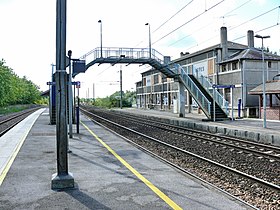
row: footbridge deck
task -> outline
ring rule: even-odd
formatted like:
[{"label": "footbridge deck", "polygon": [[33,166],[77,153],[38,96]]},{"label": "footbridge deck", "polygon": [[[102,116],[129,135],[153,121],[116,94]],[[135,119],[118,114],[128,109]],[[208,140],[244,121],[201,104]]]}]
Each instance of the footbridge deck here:
[{"label": "footbridge deck", "polygon": [[169,77],[174,77],[175,73],[171,69],[169,66],[170,58],[169,56],[164,56],[154,49],[144,48],[106,48],[96,48],[90,51],[84,55],[79,58],[86,61],[86,70],[90,67],[95,64],[109,63],[113,65],[120,63],[124,63],[128,65],[131,64],[148,64],[164,73]]}]

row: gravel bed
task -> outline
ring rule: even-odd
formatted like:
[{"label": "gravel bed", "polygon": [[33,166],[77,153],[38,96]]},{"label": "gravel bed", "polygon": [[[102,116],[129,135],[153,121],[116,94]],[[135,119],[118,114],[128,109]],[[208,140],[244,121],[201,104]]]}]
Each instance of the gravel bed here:
[{"label": "gravel bed", "polygon": [[[254,182],[222,169],[183,153],[143,138],[139,136],[123,130],[115,126],[110,125],[106,123],[108,127],[149,150],[175,164],[195,174],[205,180],[213,184],[235,196],[261,209],[280,209],[280,193],[271,190]],[[191,152],[236,169],[257,177],[279,185],[280,163],[277,161],[272,162],[268,159],[264,158],[260,158],[254,155],[235,150],[212,143],[212,144],[182,135],[176,135],[171,132],[166,132],[162,130],[148,126],[141,126],[137,123],[132,122],[128,119],[124,120],[120,117],[115,117],[111,114],[108,119],[115,121],[125,126],[143,133],[147,135],[184,149]],[[102,113],[103,117],[109,113]]]}]

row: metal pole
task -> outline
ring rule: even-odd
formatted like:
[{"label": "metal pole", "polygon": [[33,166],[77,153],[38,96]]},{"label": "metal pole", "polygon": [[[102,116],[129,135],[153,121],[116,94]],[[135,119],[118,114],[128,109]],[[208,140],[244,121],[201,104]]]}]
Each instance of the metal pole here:
[{"label": "metal pole", "polygon": [[214,114],[213,119],[214,123],[216,120],[216,112],[215,108],[216,110],[215,104],[216,90],[214,86],[213,88],[213,92],[214,90],[213,95],[213,116]]},{"label": "metal pole", "polygon": [[151,37],[150,24],[148,23],[144,24],[149,26],[149,57],[150,59],[152,54],[151,51]]},{"label": "metal pole", "polygon": [[74,188],[74,179],[70,172],[68,174],[68,167],[67,144],[68,140],[67,129],[67,120],[66,97],[66,93],[67,83],[66,78],[67,74],[66,69],[66,0],[57,0],[56,35],[56,73],[55,77],[56,85],[56,133],[57,155],[57,173],[53,174],[52,178],[51,187],[53,189],[57,189]]},{"label": "metal pole", "polygon": [[54,88],[53,81],[54,83],[54,77],[53,79],[54,75],[53,77],[54,73],[54,69],[55,65],[53,64],[51,64],[52,67],[51,80],[50,80],[52,83],[49,87],[49,92],[50,90],[49,95],[49,100],[50,102],[49,107],[50,123],[51,125],[52,123],[53,119],[52,121],[53,115],[53,111],[52,107],[54,103],[52,93],[52,89]]},{"label": "metal pole", "polygon": [[263,84],[263,127],[265,128],[267,127],[266,122],[266,90],[265,86],[266,84],[265,75],[265,71],[264,54],[264,50],[263,39],[268,38],[270,38],[270,36],[265,36],[255,35],[256,38],[261,38],[262,40],[262,70],[263,82],[262,80]]},{"label": "metal pole", "polygon": [[[72,125],[73,117],[73,104],[72,95],[73,97],[72,92],[72,78],[71,65],[71,61],[72,51],[70,50],[68,51],[69,63],[70,61],[69,70],[69,77],[68,88],[69,108],[68,113],[69,111],[69,137],[72,138],[73,138],[73,129]],[[68,149],[69,151],[69,146]]]},{"label": "metal pole", "polygon": [[95,97],[95,86],[93,82],[93,100]]},{"label": "metal pole", "polygon": [[102,21],[100,20],[97,22],[100,23],[100,39],[101,53],[101,59],[103,57],[102,52]]},{"label": "metal pole", "polygon": [[77,90],[78,99],[77,100],[77,108],[76,112],[77,116],[77,121],[76,125],[77,127],[76,126],[77,130],[77,134],[79,134],[79,120],[80,122],[79,115],[79,108],[80,102],[79,91],[79,87]]},{"label": "metal pole", "polygon": [[73,100],[74,98],[73,103],[73,112],[74,124],[76,121],[76,117],[75,119],[76,113],[76,108],[75,110],[76,104],[76,91],[75,93],[76,89],[76,85],[74,85]]},{"label": "metal pole", "polygon": [[122,65],[120,65],[120,107],[122,110],[122,100],[123,96],[122,91]]},{"label": "metal pole", "polygon": [[234,119],[234,107],[233,94],[233,87],[231,87],[231,103],[232,107],[231,107],[232,109],[231,112],[232,110],[231,114],[232,122]]},{"label": "metal pole", "polygon": [[263,43],[263,37],[262,39],[262,60],[263,76],[263,126],[264,128],[268,127],[266,125],[266,94],[265,79],[265,73],[264,58],[264,51],[263,46],[264,48]]}]

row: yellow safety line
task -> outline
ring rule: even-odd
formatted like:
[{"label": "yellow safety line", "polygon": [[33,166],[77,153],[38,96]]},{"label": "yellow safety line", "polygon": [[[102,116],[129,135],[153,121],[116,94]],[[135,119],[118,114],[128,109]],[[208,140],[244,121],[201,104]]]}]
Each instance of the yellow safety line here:
[{"label": "yellow safety line", "polygon": [[82,124],[95,138],[97,140],[110,152],[128,169],[145,184],[153,191],[172,208],[177,210],[181,209],[179,210],[183,209],[179,206],[167,196],[162,192],[148,180],[143,176],[135,169],[121,157],[109,146],[102,140],[92,131],[82,122],[81,122]]},{"label": "yellow safety line", "polygon": [[0,176],[0,186],[1,186],[9,170],[17,155],[27,136],[29,132],[29,131],[25,133],[25,134],[17,145],[8,162],[5,167]]}]

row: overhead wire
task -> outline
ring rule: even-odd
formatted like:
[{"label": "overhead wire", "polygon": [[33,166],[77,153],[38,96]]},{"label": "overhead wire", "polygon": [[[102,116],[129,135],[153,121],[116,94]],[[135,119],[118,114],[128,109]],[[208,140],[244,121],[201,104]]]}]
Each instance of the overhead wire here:
[{"label": "overhead wire", "polygon": [[[244,22],[238,25],[228,29],[228,30],[232,30],[237,28],[249,22],[251,22],[251,21],[263,16],[264,15],[265,15],[273,11],[278,8],[279,8],[280,11],[280,6],[278,6],[274,8],[252,18],[251,19]],[[214,36],[204,41],[189,48],[187,50],[191,49],[211,40],[217,37],[219,35],[215,35],[217,36]],[[260,32],[274,27],[279,25],[279,20],[277,20],[277,23],[271,26],[265,28],[261,30],[255,32]],[[233,40],[233,41],[239,39],[246,37],[244,36],[240,36],[242,37],[238,37],[238,38]],[[233,11],[236,9],[232,10]],[[243,5],[245,5],[244,3]],[[229,14],[228,12],[227,14]]]},{"label": "overhead wire", "polygon": [[242,7],[248,3],[252,1],[253,0],[249,0],[239,6],[231,10],[223,15],[224,16],[225,16],[237,10]]},{"label": "overhead wire", "polygon": [[232,30],[238,27],[240,27],[240,26],[252,21],[253,20],[257,19],[258,18],[271,12],[274,11],[274,10],[279,8],[280,6],[278,6],[270,10],[259,15],[255,17],[240,24],[229,29],[230,30]]},{"label": "overhead wire", "polygon": [[[222,17],[226,17],[225,16],[242,7],[251,1],[253,0],[249,0],[244,3],[225,13]],[[169,45],[170,46],[171,46],[181,41],[186,38],[191,36],[197,32],[205,28],[205,27],[206,26],[202,27],[194,32],[182,38],[181,39],[174,42]],[[213,22],[212,22],[211,25],[215,23]],[[192,46],[191,48],[193,48]]]},{"label": "overhead wire", "polygon": [[[192,0],[189,2],[180,9],[168,19],[164,22],[158,27],[154,30],[151,32],[154,33],[162,27],[167,23],[173,18],[177,15],[188,6],[195,0]],[[140,45],[142,42],[143,44],[143,40],[141,41],[136,45],[134,46],[136,47]]]},{"label": "overhead wire", "polygon": [[173,18],[177,15],[184,9],[191,4],[194,0],[192,0],[189,2],[174,14],[168,19],[157,28],[153,31],[153,33],[157,31],[158,30]]},{"label": "overhead wire", "polygon": [[154,44],[160,41],[176,31],[189,23],[193,21],[207,12],[211,10],[226,0],[221,0],[221,1],[214,5],[208,9],[204,11],[201,13],[200,13],[183,24],[173,30],[160,38],[151,44]]},{"label": "overhead wire", "polygon": [[[280,25],[279,23],[275,23],[277,24],[274,24],[265,28],[255,31],[255,33],[258,33],[264,31],[268,29],[273,28]],[[246,35],[244,35],[239,37],[238,37],[232,40],[233,41],[235,41],[246,37]]]}]

